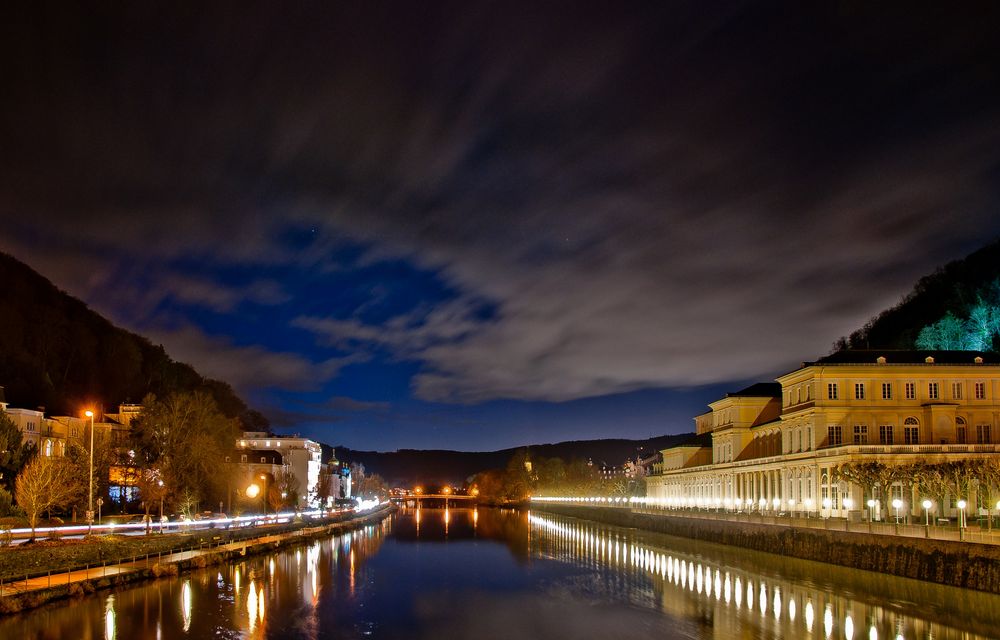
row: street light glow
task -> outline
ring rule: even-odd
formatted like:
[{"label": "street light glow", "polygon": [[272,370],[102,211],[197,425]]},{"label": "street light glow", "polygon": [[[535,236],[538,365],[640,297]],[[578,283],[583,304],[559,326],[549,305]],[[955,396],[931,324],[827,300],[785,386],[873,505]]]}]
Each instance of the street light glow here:
[{"label": "street light glow", "polygon": [[248,498],[254,498],[258,496],[260,492],[260,488],[257,484],[253,483],[248,486],[246,490],[246,494]]}]

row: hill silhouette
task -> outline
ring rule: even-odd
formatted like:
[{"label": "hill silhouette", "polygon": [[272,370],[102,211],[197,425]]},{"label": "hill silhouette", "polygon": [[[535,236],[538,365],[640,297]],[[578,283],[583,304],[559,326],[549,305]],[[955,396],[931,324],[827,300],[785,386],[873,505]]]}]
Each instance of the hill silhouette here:
[{"label": "hill silhouette", "polygon": [[161,345],[155,345],[146,338],[117,327],[79,300],[59,289],[43,276],[10,255],[0,252],[0,280],[4,290],[0,300],[0,385],[4,386],[7,400],[14,406],[29,408],[43,406],[49,414],[78,415],[83,407],[97,405],[113,412],[121,402],[140,402],[148,392],[163,397],[173,392],[204,391],[210,393],[225,416],[239,418],[248,429],[268,429],[267,419],[249,408],[227,383],[203,377],[192,366],[172,360]]},{"label": "hill silhouette", "polygon": [[995,350],[999,347],[995,332],[991,339],[967,345],[943,343],[917,344],[926,328],[933,327],[950,316],[955,319],[958,325],[967,324],[984,305],[987,309],[1000,303],[996,300],[1000,275],[1000,240],[996,240],[961,260],[952,261],[918,281],[911,292],[904,297],[899,304],[876,315],[863,327],[838,341],[834,346],[834,350],[853,349],[897,349],[906,350],[921,348]]},{"label": "hill silhouette", "polygon": [[[603,463],[618,466],[640,453],[643,457],[693,437],[693,433],[661,436],[643,440],[609,439],[574,441],[518,447],[486,452],[465,452],[445,450],[419,450],[405,449],[392,452],[359,451],[343,447],[335,447],[337,459],[343,462],[358,462],[364,464],[366,471],[377,473],[385,478],[393,486],[410,486],[416,483],[441,484],[459,484],[477,472],[504,467],[517,451],[527,450],[532,457],[557,458],[567,461],[578,458],[592,460],[596,466]],[[324,447],[324,460],[332,453],[329,447]]]}]

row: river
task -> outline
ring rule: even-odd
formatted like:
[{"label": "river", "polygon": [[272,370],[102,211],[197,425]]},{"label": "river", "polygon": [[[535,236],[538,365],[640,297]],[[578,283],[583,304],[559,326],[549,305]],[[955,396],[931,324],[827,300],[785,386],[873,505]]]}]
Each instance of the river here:
[{"label": "river", "polygon": [[806,638],[966,640],[1000,636],[1000,597],[985,594],[594,523],[538,512],[460,508],[401,510],[380,523],[294,549],[252,558],[240,563],[105,592],[0,619],[0,638],[109,640],[199,638],[417,638],[481,640],[531,638],[674,638],[721,639]]}]

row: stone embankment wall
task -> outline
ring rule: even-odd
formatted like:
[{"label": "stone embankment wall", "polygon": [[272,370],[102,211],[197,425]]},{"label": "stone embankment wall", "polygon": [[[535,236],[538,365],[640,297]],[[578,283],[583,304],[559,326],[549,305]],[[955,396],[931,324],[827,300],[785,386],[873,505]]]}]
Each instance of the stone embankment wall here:
[{"label": "stone embankment wall", "polygon": [[194,557],[174,562],[169,562],[105,577],[97,577],[30,591],[5,594],[0,600],[0,615],[15,613],[67,598],[80,597],[99,590],[123,587],[129,584],[162,577],[174,576],[210,566],[239,561],[247,557],[263,553],[269,553],[284,547],[299,545],[305,542],[358,528],[370,523],[382,520],[396,509],[392,505],[352,519],[300,529],[285,533],[265,535],[260,538],[249,539],[237,548],[208,550]]},{"label": "stone embankment wall", "polygon": [[627,509],[544,504],[532,504],[532,510],[548,512],[625,527],[630,527],[698,540],[740,547],[792,557],[1000,594],[1000,545],[992,545],[829,530],[796,528],[784,526],[635,513]]}]

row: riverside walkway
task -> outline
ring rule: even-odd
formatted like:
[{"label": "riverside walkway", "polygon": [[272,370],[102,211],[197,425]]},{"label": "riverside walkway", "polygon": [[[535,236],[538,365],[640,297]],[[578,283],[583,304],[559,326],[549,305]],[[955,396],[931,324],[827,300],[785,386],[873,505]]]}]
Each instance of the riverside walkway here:
[{"label": "riverside walkway", "polygon": [[292,541],[297,538],[305,538],[325,532],[364,521],[373,516],[384,512],[380,509],[359,514],[354,518],[253,537],[232,541],[213,541],[200,543],[194,547],[133,556],[130,561],[124,558],[110,559],[102,564],[88,565],[63,571],[54,571],[26,575],[23,579],[0,580],[0,598],[100,579],[153,570],[158,565],[165,566],[195,559],[204,556],[236,552],[245,556],[248,547],[255,547],[271,543]]},{"label": "riverside walkway", "polygon": [[940,524],[933,518],[928,518],[928,524],[909,522],[902,515],[898,523],[891,521],[850,520],[842,518],[792,516],[780,513],[738,512],[722,509],[669,507],[651,503],[643,499],[613,498],[582,499],[578,498],[533,497],[531,502],[536,502],[587,508],[606,508],[621,509],[648,515],[770,525],[782,527],[851,532],[883,536],[896,536],[946,541],[1000,545],[1000,529],[982,528],[977,523],[961,528],[955,523]]}]

